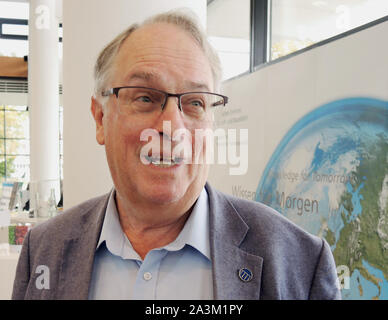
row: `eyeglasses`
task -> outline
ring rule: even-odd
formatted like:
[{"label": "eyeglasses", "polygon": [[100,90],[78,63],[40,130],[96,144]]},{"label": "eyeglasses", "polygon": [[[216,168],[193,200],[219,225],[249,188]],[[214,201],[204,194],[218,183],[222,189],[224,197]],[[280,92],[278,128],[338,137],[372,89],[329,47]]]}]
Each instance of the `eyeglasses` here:
[{"label": "eyeglasses", "polygon": [[151,88],[135,86],[127,86],[121,87],[112,88],[102,92],[102,96],[109,96],[114,94],[118,100],[119,109],[120,113],[126,114],[137,113],[143,113],[145,114],[154,112],[158,110],[163,110],[169,97],[174,97],[178,98],[178,108],[188,117],[194,119],[203,119],[210,108],[218,106],[225,106],[228,101],[228,97],[219,94],[208,92],[189,92],[177,94],[174,94]]}]

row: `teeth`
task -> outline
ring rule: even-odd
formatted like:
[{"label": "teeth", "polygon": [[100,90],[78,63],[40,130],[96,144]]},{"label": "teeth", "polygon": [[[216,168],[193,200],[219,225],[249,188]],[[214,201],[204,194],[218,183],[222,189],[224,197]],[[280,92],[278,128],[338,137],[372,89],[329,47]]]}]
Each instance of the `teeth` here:
[{"label": "teeth", "polygon": [[146,155],[145,158],[151,163],[156,166],[164,168],[173,166],[174,165],[181,163],[183,160],[183,158],[179,158],[177,157],[173,159],[163,159],[161,162],[159,158],[156,158],[149,156]]},{"label": "teeth", "polygon": [[159,167],[164,168],[170,167],[174,165],[176,164],[172,162],[172,163],[167,164],[159,163],[154,163],[153,161],[153,164]]},{"label": "teeth", "polygon": [[183,162],[183,158],[182,158],[177,157],[173,159],[173,162],[177,164],[182,163]]}]

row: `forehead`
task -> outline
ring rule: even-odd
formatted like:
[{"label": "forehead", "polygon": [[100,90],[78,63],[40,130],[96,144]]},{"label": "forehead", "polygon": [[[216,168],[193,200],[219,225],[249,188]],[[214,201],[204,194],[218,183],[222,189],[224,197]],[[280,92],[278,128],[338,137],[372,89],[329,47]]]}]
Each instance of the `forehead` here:
[{"label": "forehead", "polygon": [[113,71],[113,80],[116,84],[121,85],[126,84],[134,74],[146,73],[154,75],[156,77],[146,77],[142,80],[159,80],[172,86],[174,81],[181,84],[188,83],[202,83],[207,85],[210,91],[213,80],[210,64],[202,49],[191,34],[179,27],[168,23],[156,23],[158,24],[147,25],[140,28],[133,32],[123,43],[115,59]]}]

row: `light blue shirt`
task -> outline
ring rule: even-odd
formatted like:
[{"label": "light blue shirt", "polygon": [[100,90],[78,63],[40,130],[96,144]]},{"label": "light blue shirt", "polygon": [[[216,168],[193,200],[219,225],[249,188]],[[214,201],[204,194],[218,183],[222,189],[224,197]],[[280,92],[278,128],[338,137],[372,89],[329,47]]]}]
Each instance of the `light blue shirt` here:
[{"label": "light blue shirt", "polygon": [[100,237],[96,250],[89,293],[89,299],[163,299],[190,300],[213,299],[213,287],[209,237],[209,207],[207,191],[204,187],[196,202],[190,215],[178,237],[172,242],[164,247],[150,250],[143,261],[132,246],[121,227],[115,200],[115,190],[111,193],[108,203]]}]

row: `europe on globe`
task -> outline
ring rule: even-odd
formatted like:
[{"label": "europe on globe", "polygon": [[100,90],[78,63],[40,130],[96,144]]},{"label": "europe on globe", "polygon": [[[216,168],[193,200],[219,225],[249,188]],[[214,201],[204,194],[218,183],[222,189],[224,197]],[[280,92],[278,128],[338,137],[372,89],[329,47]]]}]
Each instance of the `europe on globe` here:
[{"label": "europe on globe", "polygon": [[274,152],[264,171],[256,192],[256,200],[264,203],[274,208],[307,231],[326,239],[331,247],[337,267],[343,299],[388,299],[388,102],[370,98],[350,98],[331,102],[312,111],[299,120],[286,134]]}]

